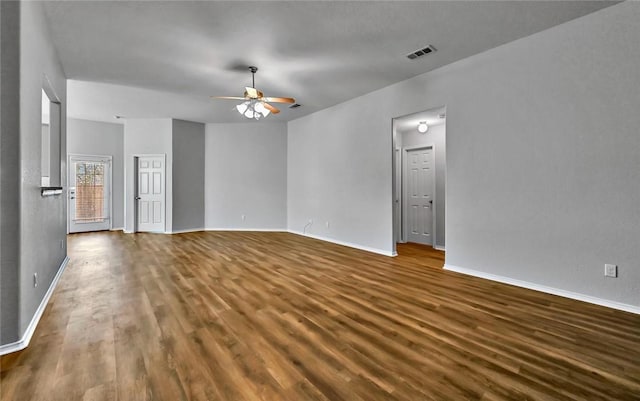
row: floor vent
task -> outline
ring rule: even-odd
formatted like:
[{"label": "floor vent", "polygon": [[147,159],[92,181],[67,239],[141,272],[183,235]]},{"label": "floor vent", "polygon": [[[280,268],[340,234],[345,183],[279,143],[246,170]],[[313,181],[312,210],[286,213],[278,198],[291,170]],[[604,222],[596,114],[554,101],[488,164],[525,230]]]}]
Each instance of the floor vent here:
[{"label": "floor vent", "polygon": [[434,46],[430,45],[426,47],[413,52],[407,55],[407,58],[413,60],[428,54],[436,51],[435,47]]}]

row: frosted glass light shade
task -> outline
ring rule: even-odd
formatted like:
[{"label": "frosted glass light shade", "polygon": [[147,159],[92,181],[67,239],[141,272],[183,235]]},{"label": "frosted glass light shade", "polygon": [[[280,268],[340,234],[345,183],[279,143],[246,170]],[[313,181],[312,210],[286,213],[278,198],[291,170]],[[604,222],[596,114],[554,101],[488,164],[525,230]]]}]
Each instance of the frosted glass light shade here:
[{"label": "frosted glass light shade", "polygon": [[244,114],[248,107],[248,102],[244,102],[236,106],[236,108],[240,114]]},{"label": "frosted glass light shade", "polygon": [[427,122],[420,122],[417,128],[420,133],[425,133],[427,132],[429,127],[428,126],[426,123]]},{"label": "frosted glass light shade", "polygon": [[263,102],[257,99],[253,99],[244,102],[235,106],[237,111],[245,117],[250,119],[254,119],[259,120],[260,118],[268,116],[272,112],[265,107]]}]

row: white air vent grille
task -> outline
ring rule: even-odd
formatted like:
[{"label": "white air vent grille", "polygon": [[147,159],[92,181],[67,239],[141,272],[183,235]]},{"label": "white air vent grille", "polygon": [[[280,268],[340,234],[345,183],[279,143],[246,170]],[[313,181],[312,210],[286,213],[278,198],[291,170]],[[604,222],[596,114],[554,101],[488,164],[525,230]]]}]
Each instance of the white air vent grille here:
[{"label": "white air vent grille", "polygon": [[436,51],[435,47],[434,46],[430,45],[426,47],[413,52],[407,55],[407,58],[413,60],[428,54]]}]

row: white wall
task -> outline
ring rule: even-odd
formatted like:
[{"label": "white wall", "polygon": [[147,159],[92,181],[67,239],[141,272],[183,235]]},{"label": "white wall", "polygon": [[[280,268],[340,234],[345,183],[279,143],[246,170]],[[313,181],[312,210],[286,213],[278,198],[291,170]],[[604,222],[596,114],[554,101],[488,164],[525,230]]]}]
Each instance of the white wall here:
[{"label": "white wall", "polygon": [[404,131],[400,130],[398,132],[401,137],[401,147],[408,148],[419,146],[430,145],[434,147],[435,167],[435,180],[436,186],[435,209],[436,219],[435,246],[441,248],[445,248],[445,209],[446,193],[445,188],[446,177],[445,124],[436,125],[430,126],[428,131],[424,134],[419,133],[416,128]]},{"label": "white wall", "polygon": [[134,228],[134,210],[135,204],[134,199],[135,195],[134,180],[134,156],[148,154],[166,155],[165,178],[166,211],[165,220],[165,232],[172,232],[172,175],[173,167],[172,144],[172,119],[126,119],[124,126],[124,147],[125,203],[125,232],[132,232]]},{"label": "white wall", "polygon": [[[211,229],[247,229],[286,230],[287,152],[287,132],[286,125],[282,123],[266,123],[248,122],[239,124],[207,124],[205,139],[206,158],[205,187],[205,210],[206,228]],[[241,215],[246,216],[243,222]]]},{"label": "white wall", "polygon": [[67,153],[72,154],[95,155],[105,155],[112,156],[112,198],[113,204],[112,229],[122,229],[124,224],[124,125],[122,124],[100,122],[77,119],[67,119]]},{"label": "white wall", "polygon": [[[392,248],[391,118],[443,105],[447,107],[447,221],[446,226],[447,264],[630,305],[640,306],[640,207],[640,160],[639,111],[640,63],[640,3],[625,2],[388,87],[288,123],[288,228],[300,231],[308,219],[333,221],[324,236],[389,252]],[[619,279],[603,278],[603,263],[619,264]],[[311,232],[322,232],[316,224]]]},{"label": "white wall", "polygon": [[172,150],[173,154],[172,193],[173,199],[172,232],[203,230],[205,226],[204,197],[205,165],[205,124],[173,119],[172,124]]}]

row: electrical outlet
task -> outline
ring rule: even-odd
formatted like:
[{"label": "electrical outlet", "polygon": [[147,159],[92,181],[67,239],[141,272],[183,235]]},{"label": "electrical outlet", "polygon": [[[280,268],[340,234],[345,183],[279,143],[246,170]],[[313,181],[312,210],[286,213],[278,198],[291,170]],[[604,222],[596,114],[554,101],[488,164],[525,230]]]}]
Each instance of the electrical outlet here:
[{"label": "electrical outlet", "polygon": [[244,221],[245,221],[246,217],[246,215],[242,214],[241,216],[241,220]]},{"label": "electrical outlet", "polygon": [[308,224],[313,224],[313,220],[311,219],[309,219],[308,222]]},{"label": "electrical outlet", "polygon": [[33,285],[35,289],[38,285],[38,277],[37,273],[34,273],[33,280]]},{"label": "electrical outlet", "polygon": [[64,240],[60,240],[60,249],[64,249]]},{"label": "electrical outlet", "polygon": [[330,224],[329,221],[326,221],[325,226],[326,224],[326,228],[330,228]]},{"label": "electrical outlet", "polygon": [[617,266],[612,264],[605,264],[604,275],[607,277],[611,277],[616,278],[617,276]]}]

